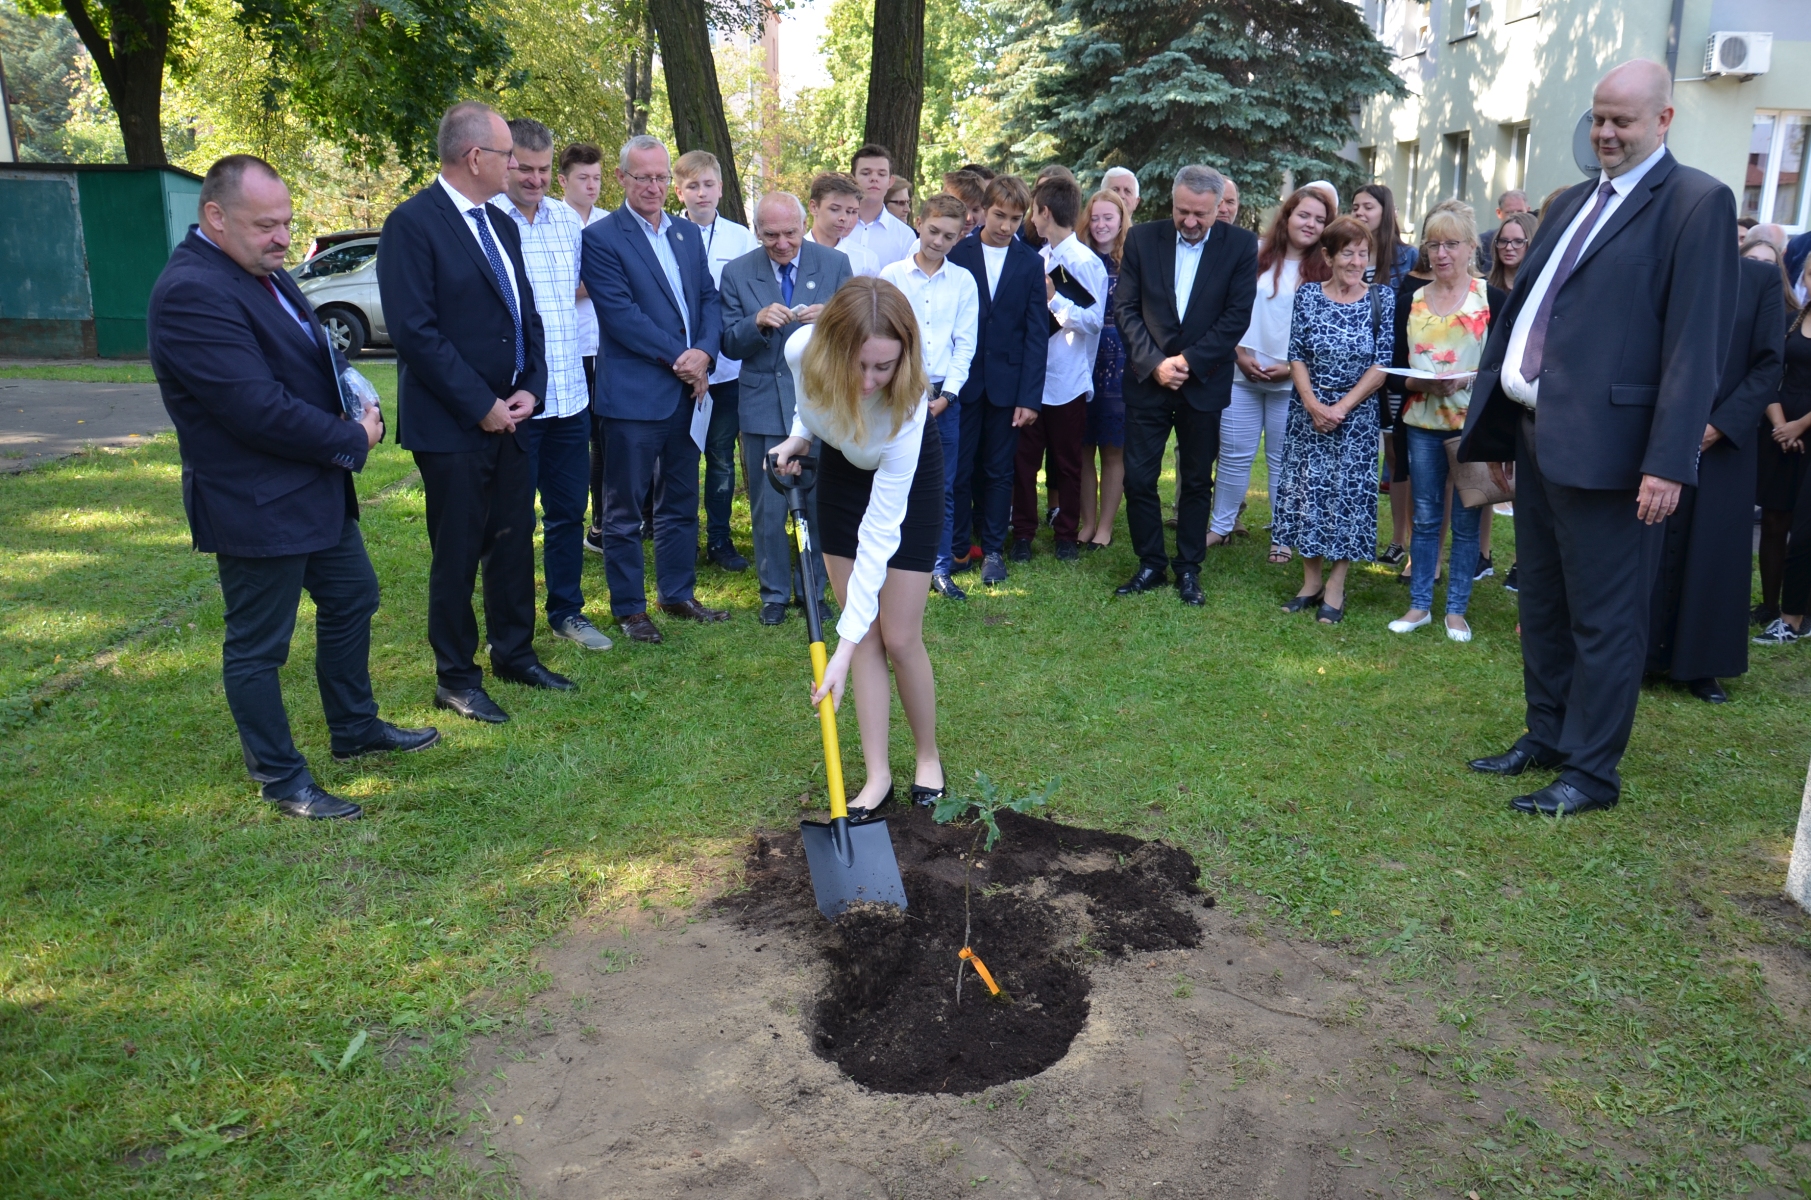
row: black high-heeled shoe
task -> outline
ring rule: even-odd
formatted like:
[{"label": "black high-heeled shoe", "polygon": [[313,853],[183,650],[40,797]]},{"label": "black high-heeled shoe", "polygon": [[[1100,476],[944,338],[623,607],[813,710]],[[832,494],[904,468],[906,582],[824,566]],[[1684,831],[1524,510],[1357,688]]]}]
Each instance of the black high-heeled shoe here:
[{"label": "black high-heeled shoe", "polygon": [[947,774],[939,761],[939,769],[943,776],[943,784],[935,790],[915,783],[910,788],[910,797],[913,804],[918,806],[931,807],[948,796]]},{"label": "black high-heeled shoe", "polygon": [[847,805],[849,817],[852,821],[868,820],[874,817],[894,802],[896,794],[896,788],[891,782],[886,793],[879,802],[870,807],[863,808],[852,804]]}]

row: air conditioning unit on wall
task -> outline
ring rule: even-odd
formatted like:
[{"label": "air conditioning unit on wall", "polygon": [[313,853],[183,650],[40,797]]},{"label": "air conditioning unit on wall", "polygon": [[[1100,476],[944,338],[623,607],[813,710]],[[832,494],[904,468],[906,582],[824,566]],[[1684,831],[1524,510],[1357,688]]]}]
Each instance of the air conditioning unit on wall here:
[{"label": "air conditioning unit on wall", "polygon": [[1708,39],[1703,73],[1706,77],[1737,76],[1746,80],[1765,73],[1769,70],[1773,36],[1772,32],[1714,32]]}]

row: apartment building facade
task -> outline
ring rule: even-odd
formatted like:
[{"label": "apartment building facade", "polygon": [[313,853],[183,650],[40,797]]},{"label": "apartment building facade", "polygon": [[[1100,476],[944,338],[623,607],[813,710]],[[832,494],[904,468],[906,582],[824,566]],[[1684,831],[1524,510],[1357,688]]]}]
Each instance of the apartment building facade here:
[{"label": "apartment building facade", "polygon": [[1484,222],[1501,191],[1520,187],[1536,206],[1549,191],[1581,181],[1589,156],[1581,125],[1595,80],[1617,61],[1644,56],[1673,66],[1676,116],[1668,142],[1679,159],[1725,180],[1737,196],[1740,214],[1802,230],[1811,223],[1811,0],[1363,0],[1367,21],[1397,56],[1396,68],[1410,95],[1369,101],[1358,118],[1357,156],[1375,180],[1392,186],[1406,222],[1415,223],[1435,203],[1455,196],[1476,206]]}]

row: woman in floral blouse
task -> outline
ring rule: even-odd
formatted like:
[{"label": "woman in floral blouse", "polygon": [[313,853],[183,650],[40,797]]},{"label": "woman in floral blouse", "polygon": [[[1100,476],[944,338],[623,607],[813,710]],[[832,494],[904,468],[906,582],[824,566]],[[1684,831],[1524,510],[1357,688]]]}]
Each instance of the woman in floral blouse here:
[{"label": "woman in floral blouse", "polygon": [[[1408,633],[1430,624],[1447,500],[1448,464],[1446,441],[1459,437],[1465,423],[1472,379],[1481,358],[1493,311],[1500,311],[1507,297],[1472,272],[1479,241],[1470,208],[1456,205],[1429,214],[1423,225],[1423,250],[1434,274],[1431,281],[1406,280],[1398,296],[1394,365],[1453,378],[1401,380],[1405,392],[1403,414],[1414,499],[1409,611],[1388,626],[1393,633]],[[1459,505],[1455,496],[1451,511],[1452,549],[1449,563],[1445,623],[1447,637],[1456,642],[1470,642],[1472,634],[1465,616],[1478,563],[1481,510]]]}]

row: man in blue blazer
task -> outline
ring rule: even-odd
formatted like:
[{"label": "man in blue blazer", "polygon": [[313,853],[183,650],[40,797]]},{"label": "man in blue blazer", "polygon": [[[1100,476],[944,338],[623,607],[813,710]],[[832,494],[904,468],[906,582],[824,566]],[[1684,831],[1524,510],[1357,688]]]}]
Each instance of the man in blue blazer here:
[{"label": "man in blue blazer", "polygon": [[987,184],[983,222],[949,252],[948,261],[969,270],[976,280],[979,303],[978,337],[970,374],[960,394],[960,451],[954,474],[951,546],[964,557],[936,563],[933,573],[946,575],[968,569],[972,535],[983,549],[982,582],[992,586],[1008,579],[1004,556],[1018,429],[1035,421],[1041,408],[1049,337],[1048,298],[1041,256],[1016,236],[1030,205],[1030,193],[1022,181],[1012,176],[998,176]]},{"label": "man in blue blazer", "polygon": [[503,191],[514,158],[511,132],[501,116],[483,104],[463,103],[448,109],[439,126],[440,176],[393,211],[384,224],[377,264],[381,301],[397,353],[399,442],[413,453],[422,478],[432,555],[427,626],[439,680],[434,704],[473,720],[499,724],[509,717],[486,693],[476,659],[478,628],[470,597],[482,566],[486,628],[493,675],[526,686],[568,691],[576,685],[541,664],[532,645],[535,622],[533,470],[521,425],[542,409],[548,378],[543,334],[514,221],[487,202]]},{"label": "man in blue blazer", "polygon": [[[804,323],[815,321],[825,303],[852,273],[850,259],[839,250],[827,248],[805,238],[803,205],[790,193],[774,192],[762,197],[755,210],[755,232],[762,246],[724,266],[721,284],[724,353],[741,360],[740,431],[749,495],[756,568],[760,588],[762,625],[782,624],[794,587],[785,498],[763,481],[765,455],[790,435],[796,404],[793,375],[784,355],[787,341]],[[814,578],[824,580],[820,553],[814,545]],[[815,514],[815,487],[806,490],[807,510]]]},{"label": "man in blue blazer", "polygon": [[657,644],[663,637],[648,616],[640,536],[642,499],[654,489],[654,541],[659,607],[667,614],[704,623],[727,620],[728,612],[703,607],[695,598],[700,449],[689,433],[695,407],[708,395],[708,376],[719,351],[722,313],[696,225],[672,219],[663,209],[672,183],[670,158],[662,142],[640,134],[623,145],[616,175],[625,192],[624,206],[584,230],[581,279],[598,315],[600,339],[595,406],[603,427],[605,495],[603,541],[612,612],[631,641]]},{"label": "man in blue blazer", "polygon": [[357,818],[362,809],[321,789],[294,743],[282,699],[279,671],[287,659],[302,589],[307,588],[316,605],[316,674],[335,759],[426,748],[439,738],[435,729],[402,730],[379,719],[368,672],[370,621],[380,601],[377,580],[361,538],[353,478],[383,434],[382,417],[373,405],[356,421],[348,419],[339,387],[340,359],[306,300],[283,271],[292,214],[288,190],[273,168],[251,155],[234,155],[215,162],[202,183],[197,224],[170,257],[152,292],[147,319],[150,358],[180,443],[184,502],[196,551],[215,554],[225,603],[224,686],[248,770],[280,813],[307,818]]}]

